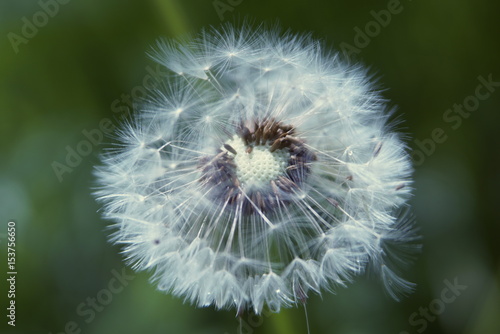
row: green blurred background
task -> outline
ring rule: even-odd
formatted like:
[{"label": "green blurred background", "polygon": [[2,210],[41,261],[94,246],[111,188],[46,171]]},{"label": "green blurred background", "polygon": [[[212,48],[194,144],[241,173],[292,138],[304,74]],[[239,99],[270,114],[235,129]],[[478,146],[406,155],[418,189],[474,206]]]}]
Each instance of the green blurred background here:
[{"label": "green blurred background", "polygon": [[[128,267],[125,273],[133,278],[112,295],[107,289],[115,274],[124,268],[118,248],[107,243],[106,224],[97,213],[98,207],[90,194],[93,183],[92,170],[105,144],[91,146],[89,153],[69,171],[57,177],[53,167],[54,161],[65,163],[68,148],[76,149],[86,138],[82,131],[98,129],[102,119],[109,118],[116,125],[121,114],[115,112],[111,105],[124,94],[138,93],[145,77],[156,65],[144,55],[159,36],[174,37],[197,32],[203,27],[238,20],[247,17],[257,21],[276,22],[296,32],[311,32],[329,47],[359,46],[352,58],[369,66],[385,89],[384,95],[398,106],[398,114],[404,122],[397,127],[411,136],[410,147],[419,149],[415,139],[431,147],[432,132],[439,127],[442,132],[432,153],[416,156],[414,209],[424,238],[423,253],[406,276],[419,284],[416,292],[397,304],[384,294],[378,281],[362,277],[346,289],[311,297],[308,304],[311,333],[500,333],[499,248],[499,123],[500,87],[493,87],[489,97],[479,101],[469,116],[447,122],[442,118],[454,104],[473,103],[480,77],[500,82],[498,3],[485,0],[402,1],[386,26],[368,24],[375,19],[371,11],[379,12],[394,5],[394,0],[367,1],[162,0],[127,1],[121,0],[61,0],[54,17],[44,16],[39,1],[1,0],[0,5],[0,263],[0,333],[7,333],[237,333],[234,310],[217,312],[211,308],[197,309],[176,298],[159,293],[148,281],[149,273],[134,274]],[[291,308],[271,316],[244,318],[243,333],[307,333],[303,308]],[[17,222],[17,261],[16,328],[6,325],[6,225],[9,220]],[[446,281],[466,286],[452,302],[442,303]],[[25,20],[40,24],[36,32],[24,29],[30,37],[22,41]],[[367,24],[372,36],[362,46],[356,27],[364,31]],[[427,319],[418,313],[429,306],[437,315],[430,313]],[[104,303],[90,307],[91,299],[99,297]]]}]

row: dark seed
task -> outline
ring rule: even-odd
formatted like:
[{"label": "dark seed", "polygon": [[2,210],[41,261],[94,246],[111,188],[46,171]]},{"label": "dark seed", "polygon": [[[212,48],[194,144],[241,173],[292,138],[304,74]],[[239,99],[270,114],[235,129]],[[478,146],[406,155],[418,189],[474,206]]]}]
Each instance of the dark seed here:
[{"label": "dark seed", "polygon": [[263,133],[263,129],[260,125],[255,132],[255,137],[256,145],[261,145],[261,141]]},{"label": "dark seed", "polygon": [[286,137],[289,142],[294,144],[300,147],[303,147],[304,142],[302,140],[298,139],[295,137],[288,135]]},{"label": "dark seed", "polygon": [[281,149],[283,144],[283,138],[279,138],[274,141],[269,150],[271,152],[273,152],[277,150],[277,149]]},{"label": "dark seed", "polygon": [[270,193],[267,197],[267,201],[269,208],[274,208],[276,206],[275,199]]},{"label": "dark seed", "polygon": [[234,193],[234,188],[230,188],[228,190],[227,189],[226,200],[230,202],[233,198],[232,197],[233,191]]},{"label": "dark seed", "polygon": [[232,183],[233,183],[234,187],[239,188],[241,184],[240,183],[239,179],[235,176],[237,175],[233,175],[231,179]]},{"label": "dark seed", "polygon": [[260,211],[264,211],[265,207],[264,202],[262,196],[260,192],[257,192],[256,194],[257,206],[262,210]]},{"label": "dark seed", "polygon": [[299,283],[295,289],[295,294],[300,302],[305,305],[307,301],[308,297],[306,292],[304,290],[300,284]]},{"label": "dark seed", "polygon": [[270,183],[271,183],[271,187],[273,191],[275,194],[275,195],[279,196],[279,191],[276,183],[273,179]]},{"label": "dark seed", "polygon": [[400,190],[405,187],[405,184],[402,184],[400,185],[395,188],[396,191]]},{"label": "dark seed", "polygon": [[240,135],[243,140],[246,146],[247,145],[248,145],[250,141],[251,137],[251,131],[245,126],[243,126],[240,130]]},{"label": "dark seed", "polygon": [[380,151],[382,147],[382,142],[377,142],[377,143],[374,150],[373,156],[376,157],[377,157],[380,152]]},{"label": "dark seed", "polygon": [[228,144],[224,144],[224,148],[228,151],[235,155],[237,154],[237,152],[232,146]]},{"label": "dark seed", "polygon": [[291,125],[281,125],[281,127],[283,130],[284,131],[288,133],[293,131],[294,129],[295,128]]},{"label": "dark seed", "polygon": [[278,178],[279,182],[283,185],[288,188],[288,191],[291,191],[292,188],[296,188],[298,187],[297,184],[288,178],[281,176],[279,177]]},{"label": "dark seed", "polygon": [[294,165],[290,165],[286,167],[286,170],[296,170],[300,168],[298,164],[292,164]]},{"label": "dark seed", "polygon": [[340,206],[339,205],[338,201],[334,200],[336,199],[331,198],[327,198],[327,201],[331,204],[336,207]]}]

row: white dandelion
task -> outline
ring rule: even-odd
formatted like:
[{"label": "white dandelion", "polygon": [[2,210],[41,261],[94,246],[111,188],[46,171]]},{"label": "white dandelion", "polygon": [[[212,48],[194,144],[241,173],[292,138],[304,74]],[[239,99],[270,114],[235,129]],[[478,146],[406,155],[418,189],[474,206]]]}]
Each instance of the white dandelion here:
[{"label": "white dandelion", "polygon": [[[235,308],[240,312],[251,309],[258,315],[264,306],[277,313],[283,307],[305,302],[309,293],[343,286],[368,268],[379,274],[387,291],[395,298],[412,289],[413,285],[398,276],[391,266],[407,263],[407,255],[417,248],[412,223],[400,215],[411,192],[411,163],[402,139],[389,126],[386,102],[375,89],[363,68],[342,62],[336,54],[325,53],[318,42],[309,37],[280,32],[276,29],[242,27],[238,29],[228,25],[219,30],[204,31],[197,38],[182,42],[160,41],[152,57],[172,71],[163,88],[154,92],[138,111],[136,117],[119,131],[120,145],[103,156],[103,165],[96,170],[99,184],[98,197],[103,203],[103,215],[114,222],[112,241],[123,245],[123,251],[136,270],[151,270],[159,290],[183,297],[199,307]],[[402,256],[395,254],[397,248],[403,249]]]}]

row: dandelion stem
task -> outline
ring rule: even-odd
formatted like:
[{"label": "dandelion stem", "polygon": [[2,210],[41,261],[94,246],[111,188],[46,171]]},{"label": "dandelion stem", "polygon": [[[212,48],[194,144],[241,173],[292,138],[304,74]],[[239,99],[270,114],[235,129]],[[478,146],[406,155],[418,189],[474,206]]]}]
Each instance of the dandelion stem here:
[{"label": "dandelion stem", "polygon": [[310,331],[309,323],[309,319],[307,309],[305,302],[303,305],[305,314],[305,318],[307,329],[307,334],[311,334]]}]

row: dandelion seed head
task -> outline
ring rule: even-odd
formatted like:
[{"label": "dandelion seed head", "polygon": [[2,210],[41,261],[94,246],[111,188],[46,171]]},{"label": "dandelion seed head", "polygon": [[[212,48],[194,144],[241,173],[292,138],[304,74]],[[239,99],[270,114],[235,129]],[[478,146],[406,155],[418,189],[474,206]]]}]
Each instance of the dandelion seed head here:
[{"label": "dandelion seed head", "polygon": [[[349,65],[336,55],[324,52],[321,44],[309,37],[282,32],[275,28],[225,25],[219,29],[204,31],[196,38],[182,42],[160,40],[151,57],[171,71],[163,87],[155,90],[136,112],[136,116],[118,132],[120,144],[102,157],[102,165],[96,169],[99,186],[96,194],[103,207],[103,215],[113,223],[112,241],[121,244],[125,255],[136,270],[151,270],[158,289],[179,296],[200,307],[251,309],[258,314],[265,305],[272,311],[306,301],[308,294],[343,286],[368,269],[377,272],[390,296],[397,298],[414,287],[399,276],[393,264],[408,263],[411,251],[418,249],[413,223],[405,214],[411,190],[411,165],[405,144],[388,124],[390,110],[361,67]],[[404,255],[397,254],[395,245],[402,245]]]}]

